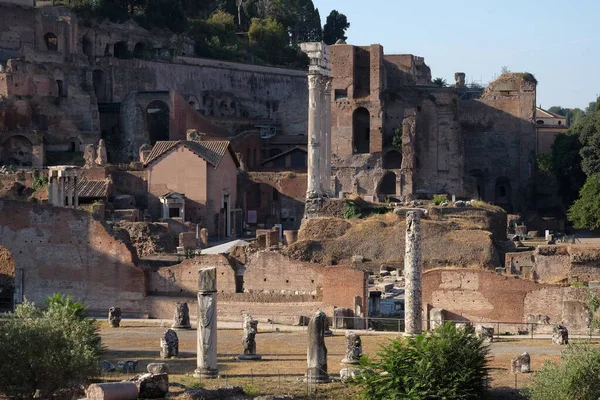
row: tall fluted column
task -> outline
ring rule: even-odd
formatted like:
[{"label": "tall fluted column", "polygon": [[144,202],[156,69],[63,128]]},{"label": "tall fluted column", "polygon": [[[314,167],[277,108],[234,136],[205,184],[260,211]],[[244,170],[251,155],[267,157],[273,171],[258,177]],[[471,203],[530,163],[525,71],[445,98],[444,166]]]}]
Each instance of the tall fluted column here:
[{"label": "tall fluted column", "polygon": [[71,176],[67,176],[63,179],[65,179],[66,197],[66,206],[68,207],[72,207],[73,205],[73,196],[72,192],[73,188],[71,181],[72,180]]},{"label": "tall fluted column", "polygon": [[322,89],[322,83],[319,75],[313,74],[309,74],[308,78],[309,88],[308,140],[308,167],[307,198],[315,198],[320,197],[321,193],[320,164],[320,141],[321,121],[319,117],[319,112],[321,108],[322,101],[321,97]]},{"label": "tall fluted column", "polygon": [[73,194],[74,198],[74,208],[77,209],[78,209],[79,204],[78,193],[78,179],[75,175],[75,177],[73,177],[73,186],[74,190]]},{"label": "tall fluted column", "polygon": [[200,378],[216,378],[218,374],[217,353],[217,306],[216,267],[200,269],[198,277],[198,317],[197,340],[197,368],[193,375]]},{"label": "tall fluted column", "polygon": [[323,104],[324,112],[324,127],[323,131],[324,133],[321,142],[322,150],[322,159],[325,161],[321,168],[321,172],[323,179],[323,190],[326,195],[330,197],[332,196],[331,183],[331,123],[332,125],[331,116],[331,105],[332,77],[324,77],[325,81],[324,86],[324,100]]},{"label": "tall fluted column", "polygon": [[406,230],[405,253],[404,265],[405,287],[405,333],[410,334],[418,334],[422,332],[422,281],[421,258],[420,211],[411,211],[406,213]]}]

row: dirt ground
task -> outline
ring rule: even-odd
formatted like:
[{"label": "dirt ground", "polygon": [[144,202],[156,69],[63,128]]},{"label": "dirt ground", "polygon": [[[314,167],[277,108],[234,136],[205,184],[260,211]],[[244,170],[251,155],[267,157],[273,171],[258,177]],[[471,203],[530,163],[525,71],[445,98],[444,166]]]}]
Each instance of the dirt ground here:
[{"label": "dirt ground", "polygon": [[[247,393],[254,395],[273,394],[286,394],[300,398],[351,399],[357,390],[338,382],[318,386],[315,392],[308,393],[310,389],[302,380],[306,367],[306,351],[307,335],[305,331],[279,332],[260,330],[256,338],[257,352],[263,356],[262,361],[237,361],[236,357],[242,352],[242,331],[235,329],[218,330],[218,355],[220,378],[212,380],[200,380],[191,376],[196,366],[196,330],[177,331],[180,342],[180,358],[166,360],[170,370],[171,393],[175,394],[187,388],[201,387],[212,388],[228,385],[242,385]],[[546,360],[558,361],[562,347],[551,345],[549,340],[533,340],[502,339],[491,345],[490,366],[490,399],[521,399],[515,387],[515,376],[510,373],[510,360],[526,350],[531,356],[533,372],[540,369]],[[166,362],[159,357],[159,343],[161,335],[168,328],[136,322],[123,321],[121,328],[111,329],[103,322],[101,333],[102,342],[106,349],[103,358],[116,365],[119,360],[139,360],[137,372],[145,372],[147,364],[153,362]],[[328,351],[328,369],[331,376],[335,378],[343,367],[340,363],[345,349],[343,331],[337,331],[333,337],[325,338]],[[370,334],[362,336],[363,354],[376,355],[379,346],[393,339],[395,335]],[[111,373],[98,377],[99,381],[123,380],[131,377],[117,373]],[[533,374],[518,374],[516,384],[519,389],[525,387]]]}]

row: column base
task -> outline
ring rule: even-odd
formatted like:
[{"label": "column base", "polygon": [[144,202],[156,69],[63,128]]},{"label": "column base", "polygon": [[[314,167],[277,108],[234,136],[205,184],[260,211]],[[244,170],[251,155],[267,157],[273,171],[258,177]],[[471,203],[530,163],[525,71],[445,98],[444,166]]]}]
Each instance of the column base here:
[{"label": "column base", "polygon": [[258,354],[242,354],[238,356],[238,360],[243,361],[257,361],[262,359],[262,355]]},{"label": "column base", "polygon": [[323,216],[323,210],[326,200],[323,196],[319,195],[319,197],[311,198],[308,195],[305,202],[305,209],[304,218],[307,219],[314,217]]},{"label": "column base", "polygon": [[181,330],[190,330],[192,329],[191,325],[177,325],[173,324],[171,327],[172,329]]},{"label": "column base", "polygon": [[201,369],[196,369],[194,372],[194,377],[198,378],[209,379],[214,379],[218,377],[218,373],[219,373],[218,369],[212,369],[205,368]]},{"label": "column base", "polygon": [[318,368],[309,368],[305,377],[304,381],[310,383],[315,384],[319,384],[330,383],[331,379],[328,373]]}]

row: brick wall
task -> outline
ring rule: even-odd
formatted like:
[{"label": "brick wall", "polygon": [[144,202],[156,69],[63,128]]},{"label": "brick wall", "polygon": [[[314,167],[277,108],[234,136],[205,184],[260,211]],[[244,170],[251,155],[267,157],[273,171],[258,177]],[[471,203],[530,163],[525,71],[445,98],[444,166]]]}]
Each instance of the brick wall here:
[{"label": "brick wall", "polygon": [[6,247],[14,258],[15,268],[23,271],[23,293],[24,297],[39,304],[43,303],[43,299],[55,293],[64,293],[82,301],[93,310],[100,310],[104,313],[110,306],[120,306],[124,312],[138,312],[140,308],[138,303],[146,296],[144,272],[136,266],[132,248],[116,238],[100,222],[93,220],[90,214],[72,209],[41,206],[31,203],[0,200],[0,245]]},{"label": "brick wall", "polygon": [[166,267],[146,269],[145,272],[147,279],[147,291],[149,295],[155,296],[178,297],[186,297],[193,298],[196,296],[198,288],[198,271],[203,268],[212,267],[217,267],[217,288],[220,293],[235,293],[235,272],[226,257],[222,255],[206,255],[186,260],[181,263],[171,267]]}]

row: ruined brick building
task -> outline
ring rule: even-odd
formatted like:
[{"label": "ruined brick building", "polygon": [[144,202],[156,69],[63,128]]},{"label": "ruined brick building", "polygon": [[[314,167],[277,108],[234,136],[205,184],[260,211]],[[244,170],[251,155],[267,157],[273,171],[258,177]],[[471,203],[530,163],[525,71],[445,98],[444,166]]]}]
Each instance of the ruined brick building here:
[{"label": "ruined brick building", "polygon": [[478,198],[498,204],[510,210],[520,210],[525,208],[528,196],[528,185],[534,167],[535,137],[536,81],[530,74],[505,74],[491,84],[475,99],[465,84],[465,74],[457,73],[455,87],[439,87],[432,84],[430,70],[422,58],[407,54],[399,55],[385,55],[380,44],[363,47],[342,44],[330,46],[333,78],[332,121],[332,164],[335,181],[335,193],[355,193],[381,200],[388,196],[400,198],[429,197],[437,193],[445,193],[464,198]]},{"label": "ruined brick building", "polygon": [[[306,172],[307,71],[252,65],[194,58],[192,41],[184,36],[152,34],[131,21],[123,24],[82,22],[66,7],[42,6],[44,2],[0,0],[0,12],[10,23],[0,27],[0,164],[40,167],[80,162],[85,146],[105,139],[110,164],[138,161],[140,146],[161,141],[186,140],[186,132],[193,128],[209,140],[229,140],[243,170],[264,173],[258,178],[251,175],[239,180],[245,189],[238,191],[237,205],[243,210],[244,222],[258,226],[284,222],[286,228],[297,228],[302,217],[301,192],[306,189],[300,178],[286,182],[279,174],[283,171]],[[341,44],[330,46],[333,77],[332,110],[332,162],[335,194],[356,193],[371,199],[429,197],[437,192],[494,202],[513,212],[526,209],[536,150],[535,99],[536,82],[530,74],[505,74],[475,97],[465,84],[464,74],[458,74],[455,87],[438,87],[432,84],[430,70],[423,58],[410,55],[385,55],[380,44],[363,47]]]}]

